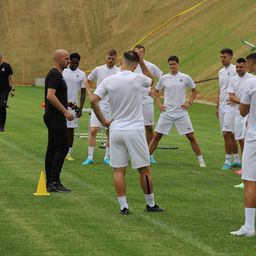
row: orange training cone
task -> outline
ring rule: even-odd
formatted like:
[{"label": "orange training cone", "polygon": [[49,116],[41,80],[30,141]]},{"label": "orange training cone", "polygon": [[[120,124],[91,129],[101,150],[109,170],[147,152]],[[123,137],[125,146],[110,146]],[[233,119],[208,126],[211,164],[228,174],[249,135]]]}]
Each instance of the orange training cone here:
[{"label": "orange training cone", "polygon": [[32,193],[35,195],[38,196],[47,196],[51,194],[49,193],[48,193],[46,189],[46,185],[45,180],[44,173],[45,172],[41,171],[40,178],[38,184],[36,193]]},{"label": "orange training cone", "polygon": [[46,101],[42,100],[42,104],[41,105],[44,110],[45,107],[45,102]]}]

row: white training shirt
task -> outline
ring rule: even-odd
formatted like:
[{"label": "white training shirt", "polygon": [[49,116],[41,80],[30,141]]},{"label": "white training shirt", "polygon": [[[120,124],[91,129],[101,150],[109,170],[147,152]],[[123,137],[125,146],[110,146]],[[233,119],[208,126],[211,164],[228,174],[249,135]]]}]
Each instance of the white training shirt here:
[{"label": "white training shirt", "polygon": [[122,71],[103,80],[103,82],[99,85],[94,93],[102,99],[107,95],[109,96],[109,101],[111,110],[112,122],[110,125],[110,131],[130,130],[145,130],[142,111],[142,105],[141,103],[142,97],[141,93],[142,87],[150,87],[153,80],[142,74],[137,74],[133,72],[125,70],[127,71]]},{"label": "white training shirt", "polygon": [[[108,68],[107,64],[99,66],[92,70],[92,72],[88,75],[87,79],[90,81],[92,81],[96,80],[96,89],[100,83],[106,78],[120,71],[120,70],[117,66],[111,67],[113,68]],[[109,98],[107,95],[104,99],[103,97],[99,104],[101,108],[105,108],[105,109],[109,108]]]},{"label": "white training shirt", "polygon": [[246,87],[244,91],[242,96],[241,103],[248,105],[250,105],[250,108],[248,120],[248,128],[246,134],[245,140],[248,142],[252,141],[256,141],[256,77],[255,77],[247,80],[245,85]]},{"label": "white training shirt", "polygon": [[73,71],[69,68],[65,68],[62,74],[67,85],[67,90],[68,102],[72,102],[78,104],[78,99],[79,91],[82,89],[80,88],[85,88],[85,83],[86,75],[81,69],[77,68],[77,69]]},{"label": "white training shirt", "polygon": [[227,102],[228,96],[228,87],[230,78],[237,75],[235,65],[231,64],[226,68],[226,66],[219,70],[218,74],[219,82],[219,87],[220,91],[219,98],[219,108],[222,109],[227,108],[228,106]]},{"label": "white training shirt", "polygon": [[[229,80],[228,91],[228,93],[234,93],[237,98],[238,96],[239,100],[241,100],[243,92],[245,89],[246,84],[245,86],[247,80],[254,77],[253,75],[247,72],[241,77],[238,75],[237,75],[233,77]],[[239,104],[234,104],[236,105],[231,106],[229,106],[238,110],[239,108]]]},{"label": "white training shirt", "polygon": [[175,75],[174,75],[170,73],[162,76],[156,86],[157,91],[164,90],[164,106],[166,107],[166,111],[162,112],[161,115],[168,118],[169,117],[178,118],[187,115],[187,111],[186,111],[180,107],[185,103],[186,99],[186,88],[194,89],[196,87],[195,84],[190,76],[186,74],[179,72]]},{"label": "white training shirt", "polygon": [[[155,64],[154,64],[148,61],[144,60],[144,62],[149,71],[151,72],[153,76],[158,78],[159,80],[163,73]],[[149,93],[151,89],[150,87],[148,88],[143,88],[142,93],[143,96],[142,100],[142,104],[144,104],[153,103],[153,99],[150,95],[149,97]],[[142,70],[139,64],[138,65],[134,71],[134,73],[136,73],[143,74]]]}]

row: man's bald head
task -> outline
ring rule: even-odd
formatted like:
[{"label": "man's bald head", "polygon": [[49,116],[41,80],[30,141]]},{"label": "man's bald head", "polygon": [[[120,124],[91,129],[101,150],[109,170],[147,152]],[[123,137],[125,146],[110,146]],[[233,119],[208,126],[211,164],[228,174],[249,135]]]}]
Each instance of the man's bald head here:
[{"label": "man's bald head", "polygon": [[53,59],[54,63],[58,70],[59,69],[63,71],[70,63],[69,53],[65,50],[61,49],[59,49],[54,52]]}]

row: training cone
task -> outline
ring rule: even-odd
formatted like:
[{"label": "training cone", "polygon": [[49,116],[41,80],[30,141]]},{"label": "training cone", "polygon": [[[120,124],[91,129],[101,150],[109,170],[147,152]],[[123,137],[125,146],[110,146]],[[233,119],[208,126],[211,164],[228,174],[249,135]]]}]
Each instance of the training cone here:
[{"label": "training cone", "polygon": [[44,173],[42,170],[41,172],[38,184],[36,193],[33,193],[34,195],[39,196],[47,196],[51,194],[49,193],[48,193],[46,189],[46,185],[45,180]]},{"label": "training cone", "polygon": [[43,109],[45,108],[45,104],[44,100],[42,100],[42,104],[41,105]]}]

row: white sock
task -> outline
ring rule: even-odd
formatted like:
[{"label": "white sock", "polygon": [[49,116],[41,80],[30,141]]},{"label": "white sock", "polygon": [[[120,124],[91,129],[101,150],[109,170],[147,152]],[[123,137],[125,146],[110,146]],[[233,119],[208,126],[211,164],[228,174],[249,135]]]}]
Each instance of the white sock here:
[{"label": "white sock", "polygon": [[127,201],[126,196],[121,196],[123,197],[118,197],[118,201],[120,206],[120,208],[122,211],[125,207],[126,208],[128,209],[128,205]]},{"label": "white sock", "polygon": [[231,164],[231,154],[226,154],[225,164]]},{"label": "white sock", "polygon": [[88,147],[88,158],[92,160],[93,158],[94,151],[94,147]]},{"label": "white sock", "polygon": [[240,163],[240,157],[238,153],[237,154],[233,154],[233,158],[235,163]]},{"label": "white sock", "polygon": [[105,156],[104,158],[109,158],[110,156],[110,148],[108,147],[106,147]]},{"label": "white sock", "polygon": [[71,154],[72,152],[72,147],[69,147],[69,152],[67,153]]},{"label": "white sock", "polygon": [[197,157],[199,162],[203,162],[204,160],[202,155],[198,155]]},{"label": "white sock", "polygon": [[245,208],[245,227],[249,230],[254,230],[255,228],[255,208]]},{"label": "white sock", "polygon": [[155,205],[154,194],[155,193],[150,193],[152,194],[148,194],[146,195],[145,193],[146,204],[150,206],[151,207],[153,207]]}]

